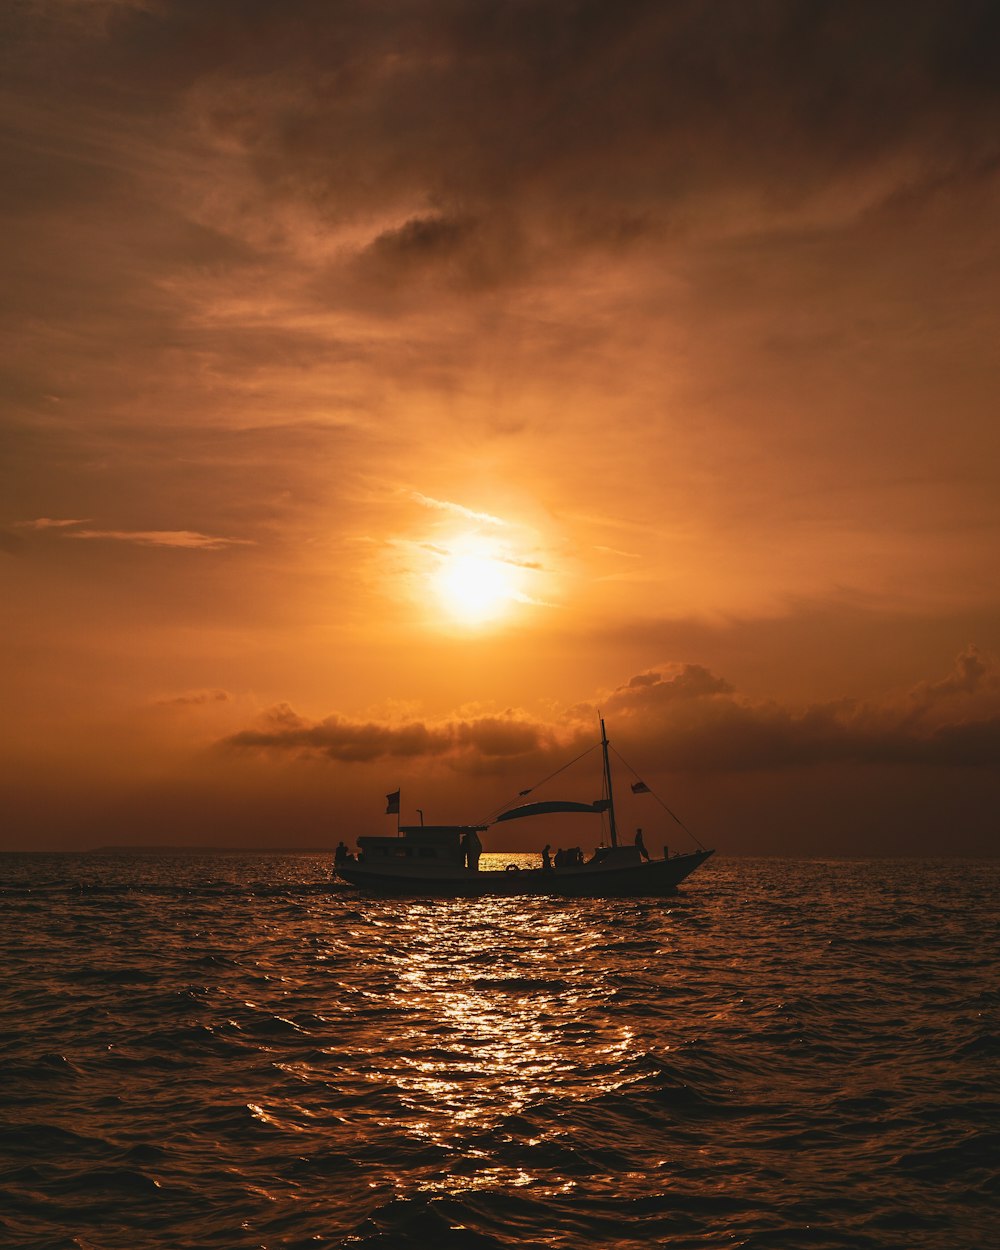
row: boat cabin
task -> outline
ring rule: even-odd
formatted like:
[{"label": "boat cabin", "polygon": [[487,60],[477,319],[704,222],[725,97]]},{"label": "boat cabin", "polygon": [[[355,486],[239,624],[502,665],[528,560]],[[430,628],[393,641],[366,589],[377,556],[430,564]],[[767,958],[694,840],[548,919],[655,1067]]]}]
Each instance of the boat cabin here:
[{"label": "boat cabin", "polygon": [[461,866],[466,862],[462,847],[462,838],[471,832],[482,833],[489,827],[484,825],[419,825],[415,826],[400,826],[398,836],[364,836],[357,838],[363,862],[373,864],[381,862],[403,860],[448,863]]}]

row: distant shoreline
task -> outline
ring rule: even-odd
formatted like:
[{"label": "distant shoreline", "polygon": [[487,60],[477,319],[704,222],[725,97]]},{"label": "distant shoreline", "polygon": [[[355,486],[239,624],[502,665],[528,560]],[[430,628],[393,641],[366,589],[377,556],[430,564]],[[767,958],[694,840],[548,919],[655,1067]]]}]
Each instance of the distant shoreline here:
[{"label": "distant shoreline", "polygon": [[332,845],[282,847],[220,846],[193,844],[109,844],[82,850],[78,853],[91,854],[157,854],[181,852],[207,854],[291,854],[332,852]]}]

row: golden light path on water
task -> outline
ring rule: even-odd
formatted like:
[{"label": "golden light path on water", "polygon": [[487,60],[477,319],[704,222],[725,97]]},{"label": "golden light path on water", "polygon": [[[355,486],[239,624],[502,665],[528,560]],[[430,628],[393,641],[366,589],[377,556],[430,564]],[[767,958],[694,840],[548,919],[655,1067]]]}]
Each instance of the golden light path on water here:
[{"label": "golden light path on water", "polygon": [[[393,1051],[374,1046],[369,1053],[374,1065],[367,1078],[373,1085],[393,1084],[410,1114],[406,1131],[446,1150],[477,1132],[492,1135],[499,1123],[546,1098],[590,1099],[611,1092],[635,1078],[622,1072],[635,1047],[635,1029],[602,1010],[614,991],[606,979],[594,976],[590,953],[606,943],[608,934],[596,925],[582,925],[578,908],[543,917],[513,899],[482,899],[470,914],[468,903],[424,905],[420,924],[392,925],[406,949],[390,949],[387,960],[399,979],[386,1004],[414,1023],[393,1036]],[[421,1190],[482,1189],[533,1186],[536,1192],[570,1192],[577,1182],[567,1178],[552,1186],[524,1166],[479,1165],[493,1153],[465,1145],[460,1173],[423,1182]],[[440,1042],[428,1048],[428,1021]],[[539,1145],[548,1133],[523,1140],[528,1147]],[[382,1127],[398,1127],[398,1120],[382,1119]],[[561,958],[569,948],[576,954],[571,961]]]}]

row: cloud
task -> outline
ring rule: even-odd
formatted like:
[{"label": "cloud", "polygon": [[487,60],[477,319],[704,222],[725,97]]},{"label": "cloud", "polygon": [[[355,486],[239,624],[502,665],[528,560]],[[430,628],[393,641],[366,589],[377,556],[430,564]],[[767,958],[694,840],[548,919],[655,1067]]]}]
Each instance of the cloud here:
[{"label": "cloud", "polygon": [[[540,561],[521,558],[507,553],[500,549],[491,549],[484,552],[482,558],[498,564],[502,564],[531,571],[543,571],[546,566]],[[463,555],[463,547],[459,546],[448,546],[431,542],[421,542],[417,544],[421,550],[425,550],[444,559]]]},{"label": "cloud", "polygon": [[491,286],[506,278],[512,259],[510,251],[490,247],[490,231],[482,232],[475,217],[431,215],[411,218],[399,226],[382,232],[360,253],[361,273],[387,283],[410,281],[423,277],[439,278],[444,275],[456,283],[475,288]]},{"label": "cloud", "polygon": [[414,721],[401,724],[353,721],[335,716],[312,722],[298,715],[287,705],[279,705],[267,713],[260,728],[240,732],[223,739],[223,746],[238,749],[254,749],[324,757],[346,763],[363,763],[382,758],[413,759],[431,759],[473,754],[486,760],[508,760],[512,757],[525,756],[539,749],[546,731],[543,727],[516,716],[489,716],[429,723]]},{"label": "cloud", "polygon": [[604,553],[630,559],[642,559],[638,553],[626,551],[617,548],[595,543],[594,549]]},{"label": "cloud", "polygon": [[251,540],[231,538],[207,535],[192,531],[79,530],[68,532],[67,537],[85,540],[109,540],[147,546],[203,550],[219,550],[238,545],[248,545]]},{"label": "cloud", "polygon": [[218,550],[237,545],[252,545],[252,540],[217,536],[188,530],[127,530],[83,529],[75,528],[88,523],[80,519],[57,519],[41,517],[33,520],[15,523],[20,527],[44,531],[53,530],[68,538],[84,540],[111,540],[139,545],[185,549]]},{"label": "cloud", "polygon": [[631,678],[626,685],[617,689],[604,704],[610,709],[627,709],[673,702],[679,699],[696,698],[713,695],[728,695],[733,693],[733,687],[727,680],[716,676],[703,666],[695,664],[672,665],[665,674],[658,671],[649,671]]},{"label": "cloud", "polygon": [[984,691],[1000,689],[1000,665],[994,657],[983,654],[974,644],[969,644],[957,657],[951,672],[943,679],[935,683],[922,683],[913,691],[911,696],[920,709],[926,708],[961,695],[971,695]]},{"label": "cloud", "polygon": [[166,708],[192,706],[221,703],[230,701],[231,697],[227,691],[220,689],[197,691],[175,696],[159,699],[154,702],[154,706]]},{"label": "cloud", "polygon": [[290,0],[280,6],[121,6],[114,21],[93,23],[81,48],[77,5],[55,8],[47,21],[7,18],[6,36],[25,53],[11,65],[13,86],[26,100],[16,118],[27,137],[8,193],[23,212],[82,198],[101,205],[128,183],[169,190],[182,221],[159,218],[158,260],[240,270],[277,258],[326,263],[337,280],[317,284],[328,303],[353,268],[375,283],[419,281],[435,273],[469,291],[573,266],[585,255],[627,254],[638,245],[673,250],[679,237],[849,221],[868,211],[991,177],[1000,129],[992,63],[997,11],[987,0],[965,0],[959,20],[948,3],[799,5],[736,0],[707,7],[696,0],[600,5],[552,0],[543,7],[487,0],[471,5],[425,1],[401,6]]},{"label": "cloud", "polygon": [[[590,5],[573,2],[381,5],[292,0],[287,5],[125,6],[80,37],[77,6],[14,7],[34,17],[7,17],[16,152],[5,188],[15,272],[5,292],[19,387],[46,437],[23,454],[30,473],[46,485],[68,482],[66,511],[89,511],[109,489],[127,497],[136,475],[188,491],[199,478],[204,511],[179,513],[206,535],[224,533],[234,506],[250,511],[246,484],[205,439],[212,430],[274,424],[278,448],[292,414],[357,434],[334,448],[339,472],[322,490],[312,479],[323,458],[301,456],[288,474],[290,495],[329,529],[331,501],[353,522],[352,475],[374,463],[443,496],[430,506],[487,526],[501,518],[448,503],[474,460],[482,481],[522,480],[544,516],[565,517],[574,492],[599,482],[618,512],[688,518],[694,539],[707,511],[722,547],[690,556],[736,598],[741,579],[722,563],[731,549],[755,596],[768,601],[774,582],[742,554],[771,516],[808,507],[821,513],[818,538],[799,525],[800,544],[828,537],[855,578],[883,518],[844,498],[843,446],[863,450],[865,464],[893,475],[934,438],[940,399],[924,386],[928,411],[915,414],[906,399],[907,362],[869,386],[884,330],[892,350],[934,329],[915,309],[987,309],[983,338],[992,344],[990,268],[975,261],[979,235],[930,218],[935,246],[902,232],[895,248],[863,234],[880,212],[956,203],[971,186],[986,203],[1000,132],[993,80],[984,63],[996,9],[970,0],[958,21],[947,4],[799,6],[759,2]],[[808,592],[824,593],[843,571],[823,549],[814,559],[789,551]],[[156,427],[178,430],[175,458],[151,462],[145,442]],[[119,509],[115,533],[169,524],[171,516]],[[590,436],[613,423],[633,434],[627,479],[614,441]],[[852,381],[881,398],[876,420],[851,392]],[[934,463],[973,458],[969,436]],[[258,461],[239,476],[272,470],[261,438]],[[782,548],[763,532],[759,546],[775,564]],[[859,411],[864,448],[842,426]],[[811,370],[816,361],[839,378],[831,389]],[[913,512],[926,516],[928,491],[919,486]],[[864,537],[832,530],[846,515]],[[783,382],[758,374],[773,357]],[[936,511],[957,524],[949,496]],[[88,439],[103,419],[113,436]],[[955,331],[971,355],[977,336]],[[913,282],[926,271],[931,301]],[[41,396],[60,395],[59,415]]]},{"label": "cloud", "polygon": [[[716,773],[781,770],[836,763],[985,767],[1000,762],[1000,709],[958,708],[950,720],[936,724],[915,723],[907,702],[868,703],[846,700],[796,707],[739,698],[730,683],[702,666],[689,664],[637,675],[602,700],[601,709],[612,720],[614,741],[649,758],[652,751],[668,770]],[[596,707],[581,704],[557,722],[543,721],[513,710],[499,716],[398,723],[359,722],[336,716],[309,722],[284,704],[270,712],[262,725],[225,738],[224,746],[238,750],[264,750],[278,754],[321,756],[344,763],[368,762],[380,758],[442,761],[461,771],[508,774],[512,764],[527,771],[542,770],[586,742],[596,721]]]},{"label": "cloud", "polygon": [[[848,762],[856,764],[930,764],[976,767],[999,762],[1000,705],[994,700],[981,701],[974,696],[998,689],[995,666],[989,670],[974,647],[959,655],[951,678],[925,686],[938,700],[951,695],[948,720],[914,716],[911,697],[872,702],[843,699],[798,707],[771,701],[755,701],[739,697],[730,683],[697,664],[639,674],[602,701],[603,710],[615,717],[616,733],[638,743],[645,739],[659,742],[669,768],[714,772],[785,769]],[[934,701],[925,699],[922,710]]]},{"label": "cloud", "polygon": [[237,539],[207,535],[191,531],[136,531],[85,530],[69,533],[69,537],[83,539],[110,540],[134,543],[138,545],[193,549],[215,550],[249,542],[249,540]]},{"label": "cloud", "polygon": [[542,562],[534,560],[530,560],[502,554],[498,553],[494,558],[499,563],[506,564],[516,568],[520,568],[532,571],[543,571],[546,567]]},{"label": "cloud", "polygon": [[18,527],[38,530],[59,529],[87,524],[89,518],[85,519],[55,518],[42,517],[16,523]]},{"label": "cloud", "polygon": [[[475,5],[425,3],[396,10],[347,3],[335,11],[301,0],[272,14],[261,8],[223,43],[228,57],[211,56],[207,39],[174,90],[187,89],[207,140],[246,156],[268,203],[297,201],[315,219],[344,225],[377,208],[383,222],[356,247],[378,280],[423,276],[431,269],[461,281],[521,279],[526,264],[542,270],[586,252],[626,249],[643,240],[728,230],[740,219],[845,220],[899,197],[929,195],[942,183],[985,176],[997,151],[997,104],[987,49],[996,35],[996,12],[986,0],[964,4],[960,21],[948,4],[801,6],[739,0],[707,7],[694,1],[603,6],[556,0],[543,8],[486,0]],[[118,56],[132,55],[136,69],[155,60],[150,34],[136,24],[120,26]],[[161,40],[194,46],[199,19],[165,10],[155,23]],[[260,47],[281,47],[280,61],[261,64]]]},{"label": "cloud", "polygon": [[470,509],[460,504],[449,501],[436,499],[417,491],[409,491],[409,497],[422,506],[430,509],[448,512],[479,523],[495,526],[505,526],[509,524],[504,520],[491,514]]}]

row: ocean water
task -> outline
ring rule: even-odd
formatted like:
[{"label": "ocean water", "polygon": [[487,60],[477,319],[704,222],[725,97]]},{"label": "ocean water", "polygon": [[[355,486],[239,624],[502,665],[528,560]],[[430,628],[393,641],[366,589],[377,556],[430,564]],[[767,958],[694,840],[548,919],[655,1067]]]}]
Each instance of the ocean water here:
[{"label": "ocean water", "polygon": [[711,860],[673,900],[380,900],[329,886],[329,859],[314,855],[51,855],[0,855],[0,1245],[32,1248],[353,1247],[359,1250],[639,1247],[983,1250],[998,1243],[1000,862],[953,860]]}]

